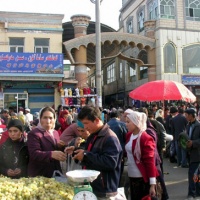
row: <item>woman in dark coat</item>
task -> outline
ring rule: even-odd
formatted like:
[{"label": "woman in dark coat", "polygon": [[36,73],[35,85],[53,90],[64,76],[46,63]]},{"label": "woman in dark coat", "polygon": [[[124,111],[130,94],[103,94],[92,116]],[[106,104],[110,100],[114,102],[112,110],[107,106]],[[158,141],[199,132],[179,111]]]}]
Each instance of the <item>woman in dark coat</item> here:
[{"label": "woman in dark coat", "polygon": [[7,176],[11,178],[16,178],[27,177],[27,169],[29,156],[28,151],[27,144],[26,144],[23,132],[23,126],[22,122],[18,119],[12,119],[14,120],[10,120],[7,127],[8,131],[8,139],[1,145],[0,150],[0,173],[5,176]]},{"label": "woman in dark coat", "polygon": [[66,156],[64,152],[61,150],[64,150],[65,143],[59,139],[59,135],[57,131],[55,130],[54,130],[56,118],[56,114],[54,110],[50,107],[44,107],[40,112],[39,123],[37,127],[33,130],[30,131],[28,135],[28,147],[30,155],[30,159],[28,167],[28,176],[33,177],[37,176],[52,177],[54,171],[57,170],[61,171],[60,161],[64,161],[66,160]]}]

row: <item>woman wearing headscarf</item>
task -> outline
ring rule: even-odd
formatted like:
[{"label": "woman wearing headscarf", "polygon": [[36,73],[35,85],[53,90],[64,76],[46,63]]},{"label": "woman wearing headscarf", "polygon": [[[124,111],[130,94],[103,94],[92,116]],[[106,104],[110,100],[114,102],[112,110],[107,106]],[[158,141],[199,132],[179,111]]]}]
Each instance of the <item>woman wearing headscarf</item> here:
[{"label": "woman wearing headscarf", "polygon": [[59,139],[59,135],[58,132],[53,128],[55,127],[56,115],[55,111],[50,107],[46,107],[40,110],[39,122],[36,128],[30,131],[28,135],[28,147],[30,155],[30,160],[28,166],[28,174],[30,177],[41,176],[47,177],[51,178],[55,170],[59,170],[61,173],[61,170],[60,161],[64,161],[66,160],[66,156],[64,152],[63,151],[65,146],[64,142]]},{"label": "woman wearing headscarf", "polygon": [[156,196],[156,177],[159,175],[155,165],[155,150],[156,146],[154,141],[152,137],[145,132],[147,128],[146,125],[147,117],[145,113],[142,113],[134,111],[127,115],[126,120],[126,124],[128,131],[125,148],[127,153],[128,163],[128,174],[130,181],[130,186],[131,200],[140,200],[144,197],[148,195],[152,197]]},{"label": "woman wearing headscarf", "polygon": [[68,110],[63,110],[62,112],[61,110],[58,120],[59,124],[60,122],[61,128],[61,133],[67,128],[68,128],[70,124],[68,124],[68,116],[69,114]]},{"label": "woman wearing headscarf", "polygon": [[14,120],[10,120],[7,127],[8,131],[8,136],[7,140],[3,143],[0,149],[0,173],[5,176],[7,176],[11,178],[16,178],[27,177],[27,169],[29,157],[27,145],[25,141],[24,134],[23,126],[22,122],[18,119],[12,119]]}]

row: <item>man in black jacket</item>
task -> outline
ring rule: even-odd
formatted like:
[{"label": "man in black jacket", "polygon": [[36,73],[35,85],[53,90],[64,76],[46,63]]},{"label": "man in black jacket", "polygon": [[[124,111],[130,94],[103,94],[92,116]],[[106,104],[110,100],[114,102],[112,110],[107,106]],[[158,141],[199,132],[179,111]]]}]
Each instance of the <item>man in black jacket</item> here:
[{"label": "man in black jacket", "polygon": [[177,165],[182,167],[183,168],[188,167],[187,157],[186,152],[186,150],[181,147],[178,142],[179,136],[179,134],[185,131],[186,130],[187,120],[183,114],[183,111],[180,107],[178,111],[177,109],[177,112],[174,112],[173,116],[174,116],[171,120],[171,132],[174,138],[175,148],[176,148],[177,160]]},{"label": "man in black jacket", "polygon": [[188,199],[199,197],[200,199],[200,190],[199,179],[197,180],[193,180],[195,171],[199,168],[200,164],[200,124],[196,119],[196,111],[192,108],[188,108],[190,109],[185,110],[185,115],[188,122],[189,122],[186,128],[187,133],[189,137],[189,139],[187,143],[187,147],[189,156],[189,163],[188,180],[189,184],[188,191]]}]

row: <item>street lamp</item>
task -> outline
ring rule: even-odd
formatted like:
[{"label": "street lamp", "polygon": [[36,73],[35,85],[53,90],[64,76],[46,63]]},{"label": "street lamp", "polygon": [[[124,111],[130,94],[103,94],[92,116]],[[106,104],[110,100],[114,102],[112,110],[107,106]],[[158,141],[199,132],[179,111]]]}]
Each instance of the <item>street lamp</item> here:
[{"label": "street lamp", "polygon": [[102,107],[102,89],[101,72],[101,38],[100,21],[100,2],[102,2],[102,0],[90,0],[91,2],[95,4],[95,14],[96,20],[95,24],[96,40],[96,82],[97,98],[97,105],[98,107]]}]

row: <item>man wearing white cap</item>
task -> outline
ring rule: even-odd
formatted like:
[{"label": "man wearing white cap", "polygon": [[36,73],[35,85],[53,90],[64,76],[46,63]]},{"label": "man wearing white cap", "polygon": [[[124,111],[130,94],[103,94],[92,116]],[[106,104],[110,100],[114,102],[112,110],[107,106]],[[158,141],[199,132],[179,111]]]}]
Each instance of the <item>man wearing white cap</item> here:
[{"label": "man wearing white cap", "polygon": [[30,112],[30,110],[31,109],[27,108],[25,110],[25,116],[26,118],[25,123],[26,127],[26,131],[30,131],[31,129],[31,125],[30,125],[33,120],[33,116]]}]

